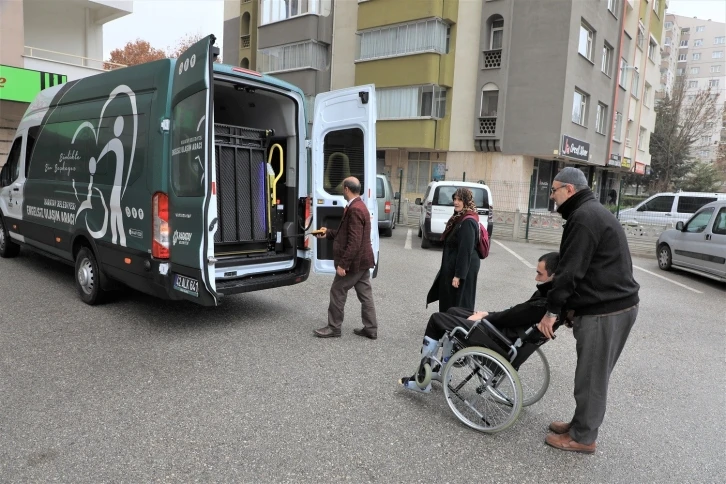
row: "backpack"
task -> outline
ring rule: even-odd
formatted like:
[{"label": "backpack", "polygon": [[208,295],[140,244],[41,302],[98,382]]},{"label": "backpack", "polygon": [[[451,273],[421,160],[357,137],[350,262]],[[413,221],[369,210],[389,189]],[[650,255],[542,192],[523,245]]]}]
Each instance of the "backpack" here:
[{"label": "backpack", "polygon": [[484,259],[488,257],[490,244],[488,232],[486,228],[480,223],[477,218],[472,215],[466,215],[462,218],[462,222],[467,219],[470,219],[476,222],[479,229],[479,235],[475,247],[480,259]]}]

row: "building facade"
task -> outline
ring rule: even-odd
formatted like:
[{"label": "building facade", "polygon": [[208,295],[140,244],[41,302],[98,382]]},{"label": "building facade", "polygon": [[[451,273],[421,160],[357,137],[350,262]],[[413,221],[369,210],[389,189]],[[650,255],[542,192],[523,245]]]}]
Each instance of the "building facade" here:
[{"label": "building facade", "polygon": [[[232,2],[225,25],[225,47],[229,24],[240,25],[242,8],[249,3],[257,4],[257,53],[257,61],[250,67],[282,78],[301,87],[311,100],[318,92],[363,84],[376,84],[378,106],[377,138],[379,171],[389,175],[395,188],[410,200],[422,195],[430,181],[444,178],[527,185],[533,180],[537,187],[529,203],[536,208],[552,209],[548,191],[555,173],[564,166],[580,166],[603,203],[623,173],[636,169],[643,174],[649,162],[647,139],[654,126],[653,96],[660,83],[660,49],[665,0],[550,0],[541,3],[528,0],[382,0],[334,1],[314,0],[259,0],[255,2]],[[243,60],[241,47],[236,59]],[[229,38],[242,35],[236,30]]]},{"label": "building facade", "polygon": [[133,12],[133,1],[89,0],[60,1],[42,0],[0,0],[0,76],[4,81],[0,93],[0,164],[4,163],[17,127],[30,102],[41,89],[59,83],[94,75],[104,71],[110,65],[103,61],[103,24]]}]

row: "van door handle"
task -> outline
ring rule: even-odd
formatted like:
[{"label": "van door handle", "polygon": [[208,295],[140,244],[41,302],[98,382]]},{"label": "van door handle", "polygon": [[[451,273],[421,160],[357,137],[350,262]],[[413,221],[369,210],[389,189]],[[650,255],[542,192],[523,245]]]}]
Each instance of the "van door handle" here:
[{"label": "van door handle", "polygon": [[12,190],[16,192],[19,192],[19,188],[18,187],[14,187]]},{"label": "van door handle", "polygon": [[707,240],[711,240],[711,234],[705,234],[705,239]]}]

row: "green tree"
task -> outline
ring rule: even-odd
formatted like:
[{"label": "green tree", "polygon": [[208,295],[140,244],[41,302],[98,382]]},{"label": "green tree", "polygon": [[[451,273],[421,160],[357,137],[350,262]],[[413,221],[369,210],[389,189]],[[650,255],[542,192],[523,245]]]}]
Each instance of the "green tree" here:
[{"label": "green tree", "polygon": [[720,188],[723,181],[723,176],[718,169],[716,165],[708,162],[698,161],[693,164],[689,174],[677,183],[677,186],[684,191],[707,192],[712,192],[716,191]]},{"label": "green tree", "polygon": [[671,92],[666,94],[655,106],[656,116],[655,128],[650,138],[651,175],[642,181],[650,184],[655,191],[667,191],[674,187],[674,182],[681,179],[691,171],[693,160],[691,153],[694,146],[705,134],[711,134],[707,124],[715,122],[718,112],[716,101],[717,93],[710,88],[697,90],[687,88],[687,78],[681,75],[675,83]]}]

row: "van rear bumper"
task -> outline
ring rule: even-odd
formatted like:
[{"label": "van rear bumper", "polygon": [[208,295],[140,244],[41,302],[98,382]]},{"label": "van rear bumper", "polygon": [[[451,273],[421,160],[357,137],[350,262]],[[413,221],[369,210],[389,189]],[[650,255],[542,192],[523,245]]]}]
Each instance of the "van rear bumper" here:
[{"label": "van rear bumper", "polygon": [[253,275],[237,279],[216,281],[216,289],[218,294],[227,295],[237,294],[297,284],[306,281],[309,275],[311,267],[311,260],[297,257],[297,262],[293,268],[289,271],[270,274]]}]

